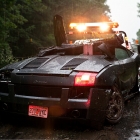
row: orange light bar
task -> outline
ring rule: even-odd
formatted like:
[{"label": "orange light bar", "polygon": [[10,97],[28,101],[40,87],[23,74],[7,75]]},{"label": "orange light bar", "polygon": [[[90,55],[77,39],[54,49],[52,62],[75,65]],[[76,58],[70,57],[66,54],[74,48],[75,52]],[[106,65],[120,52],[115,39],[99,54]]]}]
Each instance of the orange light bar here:
[{"label": "orange light bar", "polygon": [[83,24],[80,24],[76,27],[79,32],[85,31],[87,26]]},{"label": "orange light bar", "polygon": [[71,29],[75,28],[79,31],[81,31],[79,32],[85,31],[87,26],[86,27],[85,23],[71,23],[70,25]]},{"label": "orange light bar", "polygon": [[87,27],[100,27],[105,25],[111,27],[112,28],[116,28],[120,25],[116,22],[97,22],[95,23],[70,23],[70,25],[71,29],[76,28],[78,27],[76,26],[83,25]]},{"label": "orange light bar", "polygon": [[114,22],[109,24],[112,24],[112,28],[116,28],[120,25],[116,22]]},{"label": "orange light bar", "polygon": [[77,23],[70,23],[70,25],[71,29],[72,29],[77,26]]},{"label": "orange light bar", "polygon": [[108,24],[104,23],[100,25],[100,29],[102,32],[107,31],[109,30],[110,26]]}]

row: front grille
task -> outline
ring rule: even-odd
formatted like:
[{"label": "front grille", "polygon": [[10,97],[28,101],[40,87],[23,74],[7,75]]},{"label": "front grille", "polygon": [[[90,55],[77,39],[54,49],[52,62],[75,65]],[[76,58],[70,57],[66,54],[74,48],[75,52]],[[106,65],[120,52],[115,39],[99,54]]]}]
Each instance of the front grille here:
[{"label": "front grille", "polygon": [[15,94],[20,95],[30,96],[43,97],[59,98],[61,98],[61,96],[62,88],[58,87],[51,87],[41,86],[25,85],[20,85],[16,84],[14,88],[15,92]]}]

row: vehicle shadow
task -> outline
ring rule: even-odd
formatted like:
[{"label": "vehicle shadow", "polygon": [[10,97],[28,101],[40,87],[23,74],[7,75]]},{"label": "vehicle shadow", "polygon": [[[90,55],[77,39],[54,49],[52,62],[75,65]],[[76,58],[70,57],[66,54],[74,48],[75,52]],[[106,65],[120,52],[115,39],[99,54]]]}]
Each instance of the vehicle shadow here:
[{"label": "vehicle shadow", "polygon": [[85,125],[85,122],[83,122],[71,119],[43,119],[31,117],[24,116],[20,115],[8,114],[2,114],[0,117],[0,138],[5,139],[74,139],[78,140],[77,139],[81,140],[81,139],[85,140],[86,139],[91,140],[89,139],[96,140],[118,140],[118,137],[111,128],[110,125],[108,128],[108,126],[104,129],[100,131],[97,131],[92,129],[87,126],[89,125]]}]

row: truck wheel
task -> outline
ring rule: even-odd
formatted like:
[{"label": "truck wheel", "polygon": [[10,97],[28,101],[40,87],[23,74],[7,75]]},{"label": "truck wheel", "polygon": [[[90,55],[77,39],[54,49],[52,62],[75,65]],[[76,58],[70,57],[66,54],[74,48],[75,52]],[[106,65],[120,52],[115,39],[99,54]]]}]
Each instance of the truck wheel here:
[{"label": "truck wheel", "polygon": [[114,124],[118,122],[122,117],[124,110],[124,101],[122,96],[118,88],[116,87],[118,86],[113,86],[112,90],[112,94],[109,100],[109,101],[106,114],[106,119],[109,123]]}]

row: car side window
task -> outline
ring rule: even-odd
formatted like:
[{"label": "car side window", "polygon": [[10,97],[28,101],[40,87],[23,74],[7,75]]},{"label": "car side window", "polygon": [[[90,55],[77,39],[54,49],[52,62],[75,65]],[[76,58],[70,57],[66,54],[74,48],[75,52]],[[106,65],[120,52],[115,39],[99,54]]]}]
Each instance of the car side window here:
[{"label": "car side window", "polygon": [[122,60],[128,58],[129,56],[128,52],[125,50],[121,48],[115,48],[115,56],[118,60]]}]

